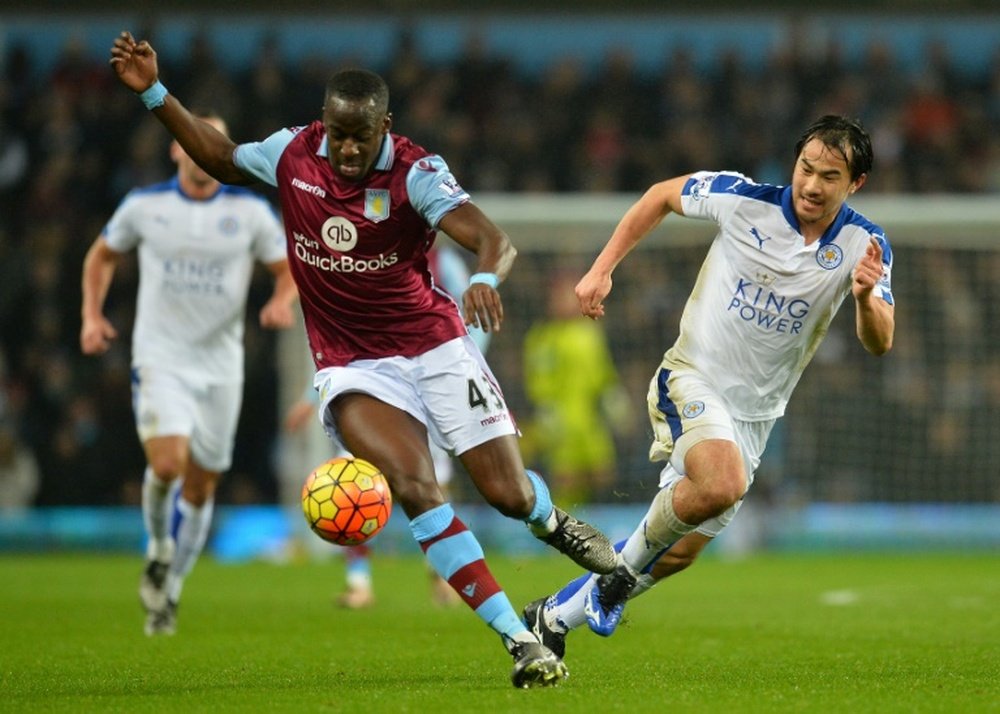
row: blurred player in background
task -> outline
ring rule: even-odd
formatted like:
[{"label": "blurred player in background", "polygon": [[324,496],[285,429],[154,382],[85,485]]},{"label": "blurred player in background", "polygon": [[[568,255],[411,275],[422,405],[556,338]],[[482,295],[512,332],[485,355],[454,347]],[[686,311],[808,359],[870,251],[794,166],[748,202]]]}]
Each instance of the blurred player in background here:
[{"label": "blurred player in background", "polygon": [[620,382],[603,326],[580,315],[573,288],[577,277],[561,268],[550,280],[548,295],[548,313],[546,318],[532,324],[525,336],[523,360],[526,393],[534,409],[530,432],[532,449],[549,475],[554,498],[566,503],[581,503],[604,500],[608,497],[615,480],[616,454],[613,431],[625,432],[632,420],[627,396]]},{"label": "blurred player in background", "polygon": [[[346,562],[346,588],[337,598],[338,604],[349,609],[359,609],[372,606],[375,600],[371,567],[370,548],[367,544],[343,548]],[[469,271],[458,251],[445,243],[438,243],[428,254],[429,266],[435,283],[455,299],[459,299],[469,285]],[[318,394],[311,386],[299,401],[291,406],[286,413],[285,428],[289,431],[297,431],[306,427],[314,419],[318,406]],[[443,449],[430,440],[429,444],[438,483],[447,497],[454,470],[453,458]],[[448,583],[432,570],[431,575],[432,600],[440,606],[452,606],[460,603],[460,599]],[[473,327],[468,331],[484,355],[487,350],[491,335],[478,327]],[[345,449],[336,455],[348,455]]]},{"label": "blurred player in background", "polygon": [[[439,157],[390,132],[389,91],[381,76],[362,70],[339,71],[328,81],[320,120],[306,126],[280,130],[263,141],[237,145],[225,135],[200,122],[159,82],[156,54],[147,42],[137,42],[125,31],[113,43],[111,63],[122,83],[131,88],[203,168],[222,182],[244,184],[260,180],[278,188],[289,253],[315,364],[321,416],[329,433],[355,455],[376,465],[387,477],[395,499],[410,520],[410,529],[432,566],[499,637],[515,663],[510,678],[516,687],[556,685],[568,675],[565,664],[528,631],[486,564],[480,543],[454,512],[437,483],[427,438],[457,455],[483,498],[501,513],[524,521],[535,535],[590,571],[608,573],[616,566],[614,548],[601,532],[553,506],[547,486],[537,474],[524,470],[513,420],[493,375],[467,331],[466,323],[491,331],[499,329],[504,311],[497,287],[510,270],[516,253],[506,234],[482,213]],[[453,300],[433,284],[426,257],[438,229],[478,256],[477,270],[463,296],[464,320]]]},{"label": "blurred player in background", "polygon": [[[142,490],[142,508],[147,539],[146,563],[138,591],[147,613],[145,634],[173,634],[183,583],[203,549],[211,524],[214,496],[220,475],[230,467],[243,393],[244,371],[244,324],[247,300],[255,261],[263,262],[274,276],[273,294],[258,315],[264,328],[284,328],[293,325],[296,291],[287,263],[282,226],[266,200],[248,190],[223,186],[197,166],[176,141],[169,151],[179,170],[172,180],[128,193],[88,252],[83,265],[81,348],[86,355],[105,353],[118,333],[102,312],[117,264],[124,253],[137,249],[140,279],[132,345],[132,390],[137,429],[147,460]],[[226,124],[213,112],[201,112],[196,120],[225,134]],[[180,480],[179,494],[172,498],[171,485]]]},{"label": "blurred player in background", "polygon": [[857,122],[828,114],[809,126],[797,143],[790,186],[761,185],[738,173],[701,171],[655,184],[626,212],[603,251],[575,288],[582,313],[595,319],[605,316],[604,301],[612,289],[612,272],[625,256],[670,213],[715,221],[720,226],[682,315],[679,336],[650,382],[648,405],[654,436],[649,458],[667,462],[661,473],[660,488],[643,520],[621,547],[618,567],[608,576],[583,575],[553,595],[530,603],[524,610],[525,621],[554,652],[564,653],[566,632],[585,623],[604,637],[614,632],[628,598],[645,592],[658,580],[685,569],[734,517],[758,467],[770,432],[845,297],[853,294],[857,338],[868,352],[881,356],[891,349],[894,332],[894,308],[890,278],[893,254],[882,229],[846,205],[847,198],[862,187],[872,167],[871,138]]}]

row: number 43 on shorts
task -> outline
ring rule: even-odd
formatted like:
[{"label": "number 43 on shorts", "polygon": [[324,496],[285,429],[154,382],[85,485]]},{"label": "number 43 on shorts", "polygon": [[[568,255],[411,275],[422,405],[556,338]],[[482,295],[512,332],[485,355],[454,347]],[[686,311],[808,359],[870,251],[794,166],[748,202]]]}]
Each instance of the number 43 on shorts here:
[{"label": "number 43 on shorts", "polygon": [[[505,404],[500,394],[495,386],[488,380],[484,379],[480,382],[469,377],[468,382],[468,397],[470,409],[479,408],[488,413],[494,411],[505,409]],[[492,409],[484,395],[484,391],[489,393],[492,399]]]}]

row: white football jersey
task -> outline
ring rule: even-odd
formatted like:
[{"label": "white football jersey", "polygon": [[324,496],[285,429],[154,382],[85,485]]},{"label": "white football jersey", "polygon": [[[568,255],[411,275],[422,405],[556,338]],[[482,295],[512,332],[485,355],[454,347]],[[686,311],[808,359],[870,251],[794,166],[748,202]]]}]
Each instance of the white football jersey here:
[{"label": "white football jersey", "polygon": [[679,337],[664,357],[663,367],[669,370],[694,370],[715,387],[730,406],[733,418],[750,421],[780,418],[794,388],[851,287],[853,268],[866,252],[871,235],[879,241],[883,252],[883,277],[873,293],[892,305],[891,276],[892,252],[882,229],[845,205],[820,240],[806,246],[791,204],[791,188],[761,184],[735,172],[701,172],[693,174],[681,193],[684,215],[713,220],[721,227],[708,252],[682,316]]},{"label": "white football jersey", "polygon": [[243,339],[246,302],[255,260],[270,264],[286,258],[284,231],[276,215],[264,198],[244,188],[225,186],[209,200],[192,200],[182,192],[176,179],[128,193],[101,233],[110,248],[118,253],[138,249],[139,285],[132,345],[132,365],[166,367],[203,383],[243,381]]}]

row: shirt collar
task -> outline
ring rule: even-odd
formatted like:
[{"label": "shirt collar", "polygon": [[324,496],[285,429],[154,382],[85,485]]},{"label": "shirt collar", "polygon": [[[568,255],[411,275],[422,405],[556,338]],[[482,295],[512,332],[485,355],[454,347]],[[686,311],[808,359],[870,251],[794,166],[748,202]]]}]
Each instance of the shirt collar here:
[{"label": "shirt collar", "polygon": [[[840,231],[846,221],[848,214],[850,210],[846,203],[842,203],[837,215],[834,220],[827,228],[824,232],[819,241],[819,245],[825,245],[833,241]],[[785,218],[791,227],[801,234],[801,227],[792,205],[792,187],[789,185],[784,188],[781,193],[781,207]]]}]

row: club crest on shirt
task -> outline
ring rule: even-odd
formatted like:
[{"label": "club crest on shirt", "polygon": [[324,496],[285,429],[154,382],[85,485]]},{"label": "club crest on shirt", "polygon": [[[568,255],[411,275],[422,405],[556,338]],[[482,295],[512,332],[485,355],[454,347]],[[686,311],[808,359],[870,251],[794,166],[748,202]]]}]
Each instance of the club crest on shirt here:
[{"label": "club crest on shirt", "polygon": [[686,403],[682,409],[682,415],[688,419],[692,419],[701,415],[705,410],[705,403],[699,400]]},{"label": "club crest on shirt", "polygon": [[823,268],[827,270],[832,270],[838,267],[843,261],[843,251],[839,246],[833,243],[830,243],[819,248],[816,254],[816,262]]},{"label": "club crest on shirt", "polygon": [[390,195],[388,189],[365,189],[365,202],[364,217],[376,223],[386,220],[389,216],[390,204]]},{"label": "club crest on shirt", "polygon": [[239,229],[239,224],[237,219],[232,216],[226,216],[219,221],[219,231],[224,235],[235,235]]}]

